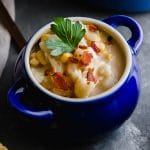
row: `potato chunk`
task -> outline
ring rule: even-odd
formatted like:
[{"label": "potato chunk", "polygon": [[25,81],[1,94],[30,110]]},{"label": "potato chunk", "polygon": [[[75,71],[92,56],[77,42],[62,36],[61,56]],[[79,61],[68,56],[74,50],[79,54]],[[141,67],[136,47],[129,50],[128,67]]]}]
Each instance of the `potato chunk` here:
[{"label": "potato chunk", "polygon": [[0,143],[0,150],[8,150],[5,146]]},{"label": "potato chunk", "polygon": [[103,63],[100,65],[98,72],[99,70],[99,76],[104,76],[102,77],[109,78],[107,77],[111,76],[112,70],[111,71],[111,66],[107,64]]},{"label": "potato chunk", "polygon": [[68,72],[70,78],[74,81],[79,77],[81,77],[81,71],[78,67],[78,65],[74,64],[68,64],[67,68],[67,72]]},{"label": "potato chunk", "polygon": [[85,38],[90,41],[101,41],[101,40],[99,32],[100,31],[92,32],[88,30],[87,31],[85,35]]},{"label": "potato chunk", "polygon": [[75,92],[76,97],[80,98],[84,98],[88,97],[94,88],[95,87],[95,83],[91,82],[87,83],[87,81],[86,80],[81,78],[81,79],[78,78],[75,83],[74,90],[74,94]]},{"label": "potato chunk", "polygon": [[72,91],[68,89],[69,90],[64,90],[57,88],[53,88],[52,91],[53,92],[56,94],[66,97],[72,97]]},{"label": "potato chunk", "polygon": [[40,64],[38,60],[34,57],[30,59],[30,65],[34,67],[36,67]]}]

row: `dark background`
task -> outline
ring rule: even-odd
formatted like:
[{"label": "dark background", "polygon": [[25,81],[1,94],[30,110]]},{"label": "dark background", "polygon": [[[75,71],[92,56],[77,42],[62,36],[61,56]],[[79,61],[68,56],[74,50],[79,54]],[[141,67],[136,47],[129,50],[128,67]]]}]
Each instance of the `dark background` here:
[{"label": "dark background", "polygon": [[[138,21],[141,25],[143,29],[144,33],[144,39],[142,47],[138,57],[139,64],[141,68],[142,80],[142,91],[140,97],[139,102],[135,110],[130,119],[125,122],[122,127],[115,131],[105,135],[100,135],[97,137],[91,138],[87,138],[86,141],[73,141],[69,140],[67,141],[63,138],[65,135],[56,136],[52,133],[49,133],[43,126],[39,127],[35,124],[26,119],[25,123],[20,116],[11,110],[7,103],[7,92],[11,84],[13,71],[13,67],[18,54],[19,49],[15,45],[13,41],[11,44],[10,53],[6,67],[0,80],[0,141],[10,149],[8,150],[63,150],[61,149],[70,150],[136,150],[150,150],[150,83],[149,79],[150,73],[150,29],[149,31],[150,23],[150,13],[136,13],[132,14],[113,12],[105,12],[100,9],[87,4],[75,1],[69,1],[69,2],[58,0],[16,0],[16,21],[27,41],[31,35],[40,27],[45,24],[51,21],[53,17],[60,16],[82,16],[91,17],[99,19],[102,19],[111,15],[118,14],[123,14],[128,15],[132,17]],[[121,32],[123,33],[125,37],[128,37],[129,31],[124,28],[120,28]]]}]

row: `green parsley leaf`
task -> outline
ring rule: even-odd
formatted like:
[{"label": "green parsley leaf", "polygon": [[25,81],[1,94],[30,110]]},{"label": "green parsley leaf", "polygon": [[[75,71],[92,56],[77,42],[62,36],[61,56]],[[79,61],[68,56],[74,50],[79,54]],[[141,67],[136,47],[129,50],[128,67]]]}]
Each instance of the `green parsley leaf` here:
[{"label": "green parsley leaf", "polygon": [[47,48],[52,49],[50,52],[51,55],[54,56],[58,56],[65,52],[71,52],[72,51],[72,47],[70,47],[70,46],[59,39],[53,39],[45,41],[45,44]]},{"label": "green parsley leaf", "polygon": [[[65,52],[72,52],[74,49],[79,43],[85,34],[86,30],[82,28],[82,25],[78,22],[73,22],[69,19],[61,18],[63,17],[59,17],[54,19],[54,23],[52,24],[51,25],[51,29],[60,39],[58,40],[50,39],[46,41],[46,46],[51,49],[52,49],[51,54],[53,57],[54,55],[56,56],[60,55]],[[55,52],[52,52],[53,51]]]}]

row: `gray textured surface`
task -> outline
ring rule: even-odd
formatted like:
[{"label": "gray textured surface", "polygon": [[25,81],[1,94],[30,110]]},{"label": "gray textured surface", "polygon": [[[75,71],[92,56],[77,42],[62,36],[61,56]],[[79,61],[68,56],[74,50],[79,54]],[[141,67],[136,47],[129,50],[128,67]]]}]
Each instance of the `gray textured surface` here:
[{"label": "gray textured surface", "polygon": [[[9,44],[11,39],[10,35],[3,25],[2,26],[1,20],[0,18],[0,48],[1,46],[0,56],[4,55],[3,56],[2,58],[1,56],[0,63],[0,77],[1,75],[1,74],[4,68],[7,61],[8,56],[9,52],[10,44]],[[15,17],[15,11],[14,4],[14,0],[2,0],[3,3],[9,12],[12,18],[14,19]]]},{"label": "gray textured surface", "polygon": [[[12,44],[10,51],[9,58],[7,65],[0,82],[0,142],[4,143],[11,150],[55,150],[53,149],[60,150],[64,149],[73,150],[150,150],[150,80],[149,82],[150,71],[150,13],[145,13],[141,14],[127,14],[137,20],[142,26],[144,33],[144,39],[142,47],[140,52],[138,56],[139,64],[141,68],[142,78],[142,90],[138,105],[137,105],[136,109],[130,118],[122,127],[110,134],[103,136],[97,137],[86,142],[75,143],[63,142],[61,144],[56,142],[51,142],[51,139],[43,140],[39,140],[47,137],[37,137],[44,135],[33,136],[20,130],[19,125],[20,122],[15,120],[12,115],[8,108],[6,100],[6,94],[9,87],[10,87],[13,69],[13,66],[17,56],[17,48]],[[38,0],[34,1],[24,0],[25,1],[16,0],[16,21],[27,40],[39,27],[52,20],[51,19],[56,16],[84,16],[96,18],[101,19],[114,14],[115,13],[103,13],[98,9],[92,8],[83,4],[79,4],[70,1],[69,3],[57,0],[44,0],[40,1]],[[123,31],[123,34],[127,35],[126,31]]]}]

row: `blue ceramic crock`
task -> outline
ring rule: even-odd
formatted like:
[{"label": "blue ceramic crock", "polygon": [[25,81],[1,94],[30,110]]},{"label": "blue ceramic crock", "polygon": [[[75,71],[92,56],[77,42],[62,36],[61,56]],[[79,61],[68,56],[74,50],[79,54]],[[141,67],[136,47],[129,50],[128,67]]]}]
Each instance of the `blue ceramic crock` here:
[{"label": "blue ceramic crock", "polygon": [[[71,133],[73,132],[80,135],[82,134],[88,135],[91,133],[99,133],[109,131],[115,129],[121,125],[125,120],[127,120],[134,110],[137,104],[140,91],[140,73],[139,68],[137,64],[136,58],[141,44],[143,39],[143,33],[141,28],[139,24],[133,19],[127,16],[121,15],[113,16],[103,20],[102,21],[94,19],[83,17],[73,17],[73,21],[74,20],[90,21],[98,25],[107,32],[115,38],[118,43],[122,46],[122,49],[124,49],[126,64],[125,70],[120,80],[114,87],[103,93],[99,95],[93,97],[82,99],[78,99],[68,98],[56,95],[48,91],[41,86],[37,82],[34,78],[31,72],[29,64],[29,58],[30,52],[34,44],[39,40],[42,33],[49,29],[49,23],[37,31],[31,38],[21,52],[18,58],[15,66],[14,77],[14,81],[8,93],[8,98],[9,104],[23,116],[27,118],[32,118],[41,122],[46,122],[50,124],[56,123],[58,128],[65,129]],[[127,42],[120,33],[115,29],[119,26],[125,26],[129,28],[132,34],[130,39]],[[32,107],[24,104],[23,99],[32,103],[36,101],[40,101],[46,103],[47,107],[41,108],[39,106],[35,107]]]}]

